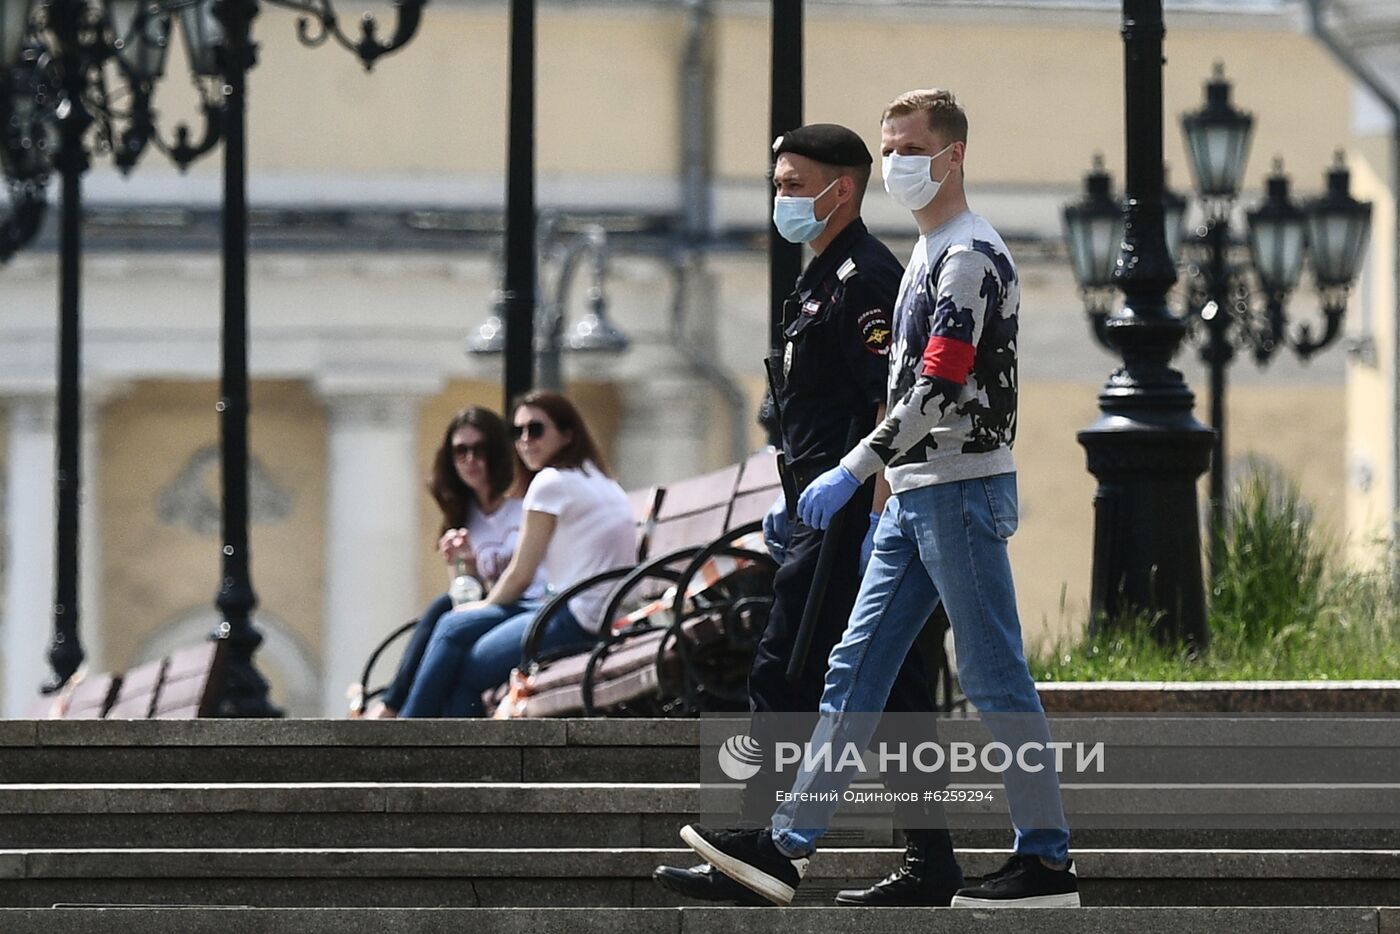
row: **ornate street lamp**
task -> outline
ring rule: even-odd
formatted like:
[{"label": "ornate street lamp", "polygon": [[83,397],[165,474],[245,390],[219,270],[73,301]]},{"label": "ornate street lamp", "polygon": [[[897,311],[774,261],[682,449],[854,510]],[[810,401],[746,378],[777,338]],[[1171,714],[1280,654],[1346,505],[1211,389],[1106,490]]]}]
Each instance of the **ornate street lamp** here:
[{"label": "ornate street lamp", "polygon": [[1289,195],[1289,181],[1282,171],[1282,161],[1276,158],[1271,176],[1266,180],[1266,200],[1247,213],[1248,239],[1253,262],[1263,288],[1269,294],[1285,295],[1295,287],[1301,275],[1307,231],[1306,215],[1292,201]]},{"label": "ornate street lamp", "polygon": [[[281,716],[268,699],[266,682],[254,667],[252,656],[262,641],[250,618],[258,600],[252,585],[249,554],[248,441],[249,387],[247,349],[247,277],[248,231],[246,180],[246,79],[257,58],[250,26],[260,10],[258,0],[196,0],[200,10],[187,12],[182,23],[191,46],[191,59],[197,72],[219,77],[224,145],[221,397],[216,406],[220,421],[222,502],[222,577],[216,603],[223,617],[212,636],[228,643],[228,662],[218,712],[224,716]],[[395,0],[396,25],[389,41],[380,41],[375,17],[365,14],[357,41],[342,31],[331,0],[268,0],[274,4],[303,12],[297,24],[298,38],[312,48],[332,39],[356,55],[368,71],[379,58],[405,46],[416,34],[425,0]],[[212,21],[202,9],[212,3]]]},{"label": "ornate street lamp", "polygon": [[1096,153],[1091,171],[1085,176],[1083,198],[1064,207],[1063,214],[1074,274],[1080,287],[1096,334],[1106,343],[1105,325],[1116,289],[1114,275],[1122,247],[1125,215],[1123,204],[1111,194],[1111,178],[1105,170],[1102,156]]},{"label": "ornate street lamp", "polygon": [[1296,286],[1302,273],[1306,238],[1306,215],[1292,201],[1289,195],[1289,180],[1282,174],[1282,162],[1276,158],[1272,173],[1266,183],[1266,200],[1246,214],[1250,254],[1267,304],[1264,330],[1253,343],[1256,361],[1264,365],[1276,350],[1284,329],[1284,304],[1287,296]]},{"label": "ornate street lamp", "polygon": [[[1114,279],[1123,239],[1126,205],[1112,194],[1112,177],[1105,169],[1102,154],[1095,154],[1091,170],[1084,177],[1084,193],[1080,199],[1066,204],[1062,211],[1073,272],[1078,283],[1096,335],[1104,346],[1109,346],[1104,327],[1117,290]],[[1165,166],[1162,202],[1168,253],[1173,259],[1179,255],[1183,233],[1186,200],[1165,186]]]},{"label": "ornate street lamp", "polygon": [[[4,236],[4,242],[17,244],[35,229],[42,211],[43,184],[52,168],[61,176],[59,316],[54,633],[49,655],[53,673],[42,689],[49,693],[59,690],[82,663],[78,606],[81,400],[80,374],[81,180],[90,163],[90,151],[115,152],[117,164],[128,171],[153,134],[149,114],[150,84],[163,73],[171,9],[189,0],[104,0],[0,0],[4,32],[0,47],[6,64],[3,100],[5,172],[12,191],[27,192],[28,215],[17,208],[15,218],[29,218],[18,236]],[[129,86],[125,90],[109,88],[105,68],[113,61]],[[125,110],[119,104],[125,97],[134,102]],[[119,135],[117,127],[125,121],[129,128]]]},{"label": "ornate street lamp", "polygon": [[[128,53],[120,59],[131,90],[132,102],[126,114],[127,126],[115,145],[114,162],[123,173],[129,173],[151,142],[182,170],[215,147],[221,138],[221,117],[215,79],[220,75],[207,46],[221,39],[211,13],[212,0],[172,0],[173,10],[141,0],[109,0],[121,47]],[[175,129],[175,142],[167,142],[157,130],[152,102],[155,83],[165,75],[165,61],[177,20],[184,39],[189,67],[199,94],[204,126],[199,143],[191,144],[189,127],[181,122]]]},{"label": "ornate street lamp", "polygon": [[48,142],[39,129],[38,116],[47,99],[47,90],[36,64],[37,53],[23,51],[24,25],[15,15],[23,6],[0,0],[0,163],[10,207],[0,224],[0,263],[4,263],[31,241],[41,227],[47,208],[46,191],[50,172],[46,151]]},{"label": "ornate street lamp", "polygon": [[1182,122],[1197,190],[1203,198],[1218,201],[1218,206],[1226,211],[1236,195],[1242,178],[1252,136],[1253,120],[1251,115],[1236,108],[1230,100],[1231,87],[1224,77],[1223,62],[1214,65],[1212,80],[1206,84],[1206,100],[1201,110],[1183,116]]},{"label": "ornate street lamp", "polygon": [[1368,241],[1371,217],[1371,204],[1354,200],[1349,191],[1349,173],[1345,166],[1343,152],[1337,150],[1334,165],[1327,173],[1325,194],[1307,203],[1308,232],[1317,286],[1324,290],[1341,290],[1341,296],[1329,295],[1329,307],[1344,304],[1345,295],[1355,280]]},{"label": "ornate street lamp", "polygon": [[[553,389],[562,389],[561,353],[565,351],[592,353],[620,353],[630,348],[630,339],[611,322],[606,309],[607,301],[604,287],[608,258],[606,229],[596,224],[589,224],[577,235],[565,241],[560,256],[553,295],[538,304],[534,323],[535,341],[534,353],[538,360],[539,385]],[[502,292],[497,292],[493,302],[493,312],[467,341],[466,350],[472,354],[488,355],[502,353],[509,327],[503,322]],[[571,327],[567,327],[567,311],[573,282],[585,254],[590,257],[590,277],[587,313]],[[555,225],[547,222],[540,226],[542,241],[553,235]],[[539,252],[544,253],[546,244],[540,243]]]},{"label": "ornate street lamp", "polygon": [[[1369,231],[1370,206],[1350,197],[1348,173],[1340,155],[1327,176],[1327,194],[1300,207],[1290,199],[1289,183],[1277,159],[1266,183],[1266,198],[1247,213],[1247,248],[1230,237],[1230,220],[1247,159],[1254,119],[1231,104],[1231,88],[1218,63],[1206,88],[1204,106],[1181,119],[1205,223],[1184,241],[1178,255],[1185,263],[1187,314],[1205,334],[1199,354],[1209,369],[1211,388],[1211,423],[1216,432],[1210,479],[1212,566],[1219,567],[1224,518],[1226,390],[1227,369],[1239,349],[1249,350],[1260,367],[1267,364],[1281,345],[1288,345],[1303,360],[1330,345],[1340,334],[1347,297],[1363,255]],[[1289,332],[1285,303],[1299,282],[1309,254],[1325,324],[1319,337],[1307,323]],[[1108,249],[1109,236],[1086,228],[1083,236],[1068,238],[1076,272]],[[1086,307],[1100,341],[1105,310],[1098,293],[1086,286]]]},{"label": "ornate street lamp", "polygon": [[[1119,253],[1112,280],[1124,295],[1124,306],[1095,327],[1124,362],[1111,374],[1099,396],[1101,419],[1077,435],[1097,481],[1091,601],[1092,624],[1113,625],[1140,612],[1151,614],[1160,638],[1204,645],[1207,638],[1196,510],[1196,480],[1209,463],[1210,432],[1192,417],[1193,394],[1170,362],[1185,334],[1185,323],[1168,312],[1166,296],[1177,275],[1168,246],[1162,139],[1162,48],[1164,32],[1161,0],[1123,0],[1127,200]],[[1112,224],[1102,223],[1069,240],[1094,251],[1075,260],[1075,268],[1089,274],[1088,283],[1097,289],[1116,232]],[[1093,180],[1095,200],[1105,203],[1104,183]]]},{"label": "ornate street lamp", "polygon": [[[29,107],[57,129],[58,144],[49,157],[62,176],[58,439],[55,634],[49,657],[55,672],[44,690],[58,690],[81,664],[77,604],[79,452],[79,296],[81,177],[89,164],[84,137],[95,126],[95,149],[114,152],[118,167],[129,172],[151,141],[182,167],[214,147],[226,127],[224,238],[224,323],[222,393],[220,401],[224,536],[222,582],[217,602],[225,617],[213,637],[229,641],[229,655],[219,713],[231,716],[280,715],[267,699],[265,682],[251,664],[253,651],[262,640],[251,625],[250,612],[256,601],[248,571],[246,280],[247,220],[245,184],[244,84],[254,54],[248,26],[258,9],[254,0],[11,0],[0,0],[0,52],[10,55],[18,44],[35,43],[36,69],[57,86],[57,95],[31,94],[15,85],[5,101],[17,113]],[[201,95],[206,125],[199,144],[190,144],[188,127],[177,127],[175,143],[166,143],[156,130],[150,105],[154,83],[163,75],[166,51],[177,12]],[[332,37],[355,52],[367,66],[407,42],[416,30],[424,0],[400,0],[393,39],[379,42],[373,17],[363,19],[361,39],[354,43],[340,29],[329,0],[279,0],[306,14],[298,23],[298,34],[307,45],[318,45]],[[126,95],[108,93],[104,66],[114,59],[129,86]],[[15,152],[32,153],[47,147],[46,133],[37,130]],[[6,173],[13,177],[11,147],[7,145]],[[311,17],[319,23],[319,33],[310,34]],[[124,95],[132,102],[125,110],[118,106]]]},{"label": "ornate street lamp", "polygon": [[[630,339],[610,321],[606,311],[607,301],[604,289],[608,258],[606,229],[599,225],[590,223],[570,245],[563,260],[554,311],[559,323],[551,328],[558,334],[558,349],[581,352],[618,353],[630,348]],[[585,253],[590,257],[591,280],[587,296],[588,312],[567,331],[563,330],[574,270]]]}]

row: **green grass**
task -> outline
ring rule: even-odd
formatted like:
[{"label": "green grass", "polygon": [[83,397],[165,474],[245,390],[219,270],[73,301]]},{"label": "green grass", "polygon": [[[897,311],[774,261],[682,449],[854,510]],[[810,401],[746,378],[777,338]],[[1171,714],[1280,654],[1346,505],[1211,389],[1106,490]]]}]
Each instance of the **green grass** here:
[{"label": "green grass", "polygon": [[1041,681],[1158,680],[1343,680],[1400,678],[1400,591],[1384,571],[1361,571],[1343,566],[1333,543],[1315,526],[1310,508],[1291,483],[1257,470],[1238,485],[1228,503],[1224,557],[1209,594],[1210,645],[1194,655],[1181,646],[1161,644],[1152,632],[1152,618],[1139,614],[1110,629],[1094,626],[1095,633],[1062,643],[1030,661],[1033,675]]}]

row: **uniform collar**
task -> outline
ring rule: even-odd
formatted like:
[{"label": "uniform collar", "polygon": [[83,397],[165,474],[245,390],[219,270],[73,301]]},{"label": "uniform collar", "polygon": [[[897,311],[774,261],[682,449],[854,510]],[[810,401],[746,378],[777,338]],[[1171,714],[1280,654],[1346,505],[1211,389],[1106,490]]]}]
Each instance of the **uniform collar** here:
[{"label": "uniform collar", "polygon": [[835,237],[823,252],[815,256],[798,280],[797,291],[804,294],[810,291],[829,275],[833,274],[850,255],[856,243],[865,235],[867,231],[862,219],[857,217]]}]

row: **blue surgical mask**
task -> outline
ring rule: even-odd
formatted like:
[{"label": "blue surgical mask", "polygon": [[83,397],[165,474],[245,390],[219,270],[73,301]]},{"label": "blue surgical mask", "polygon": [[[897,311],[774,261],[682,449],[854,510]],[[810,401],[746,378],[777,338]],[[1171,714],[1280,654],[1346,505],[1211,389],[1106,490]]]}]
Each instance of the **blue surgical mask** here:
[{"label": "blue surgical mask", "polygon": [[782,237],[792,243],[807,243],[821,235],[836,208],[824,219],[818,220],[815,216],[815,200],[831,189],[840,179],[836,179],[815,197],[779,196],[774,198],[773,219],[774,225]]}]

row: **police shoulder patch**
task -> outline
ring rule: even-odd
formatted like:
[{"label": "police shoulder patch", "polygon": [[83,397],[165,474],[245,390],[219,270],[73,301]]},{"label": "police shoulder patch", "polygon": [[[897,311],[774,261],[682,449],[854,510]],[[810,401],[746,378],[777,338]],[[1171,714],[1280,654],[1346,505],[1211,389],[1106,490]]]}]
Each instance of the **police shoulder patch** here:
[{"label": "police shoulder patch", "polygon": [[882,308],[872,308],[862,313],[858,319],[858,326],[863,344],[869,352],[882,356],[887,355],[891,340],[892,328],[890,311]]}]

